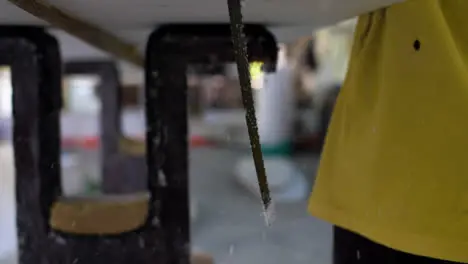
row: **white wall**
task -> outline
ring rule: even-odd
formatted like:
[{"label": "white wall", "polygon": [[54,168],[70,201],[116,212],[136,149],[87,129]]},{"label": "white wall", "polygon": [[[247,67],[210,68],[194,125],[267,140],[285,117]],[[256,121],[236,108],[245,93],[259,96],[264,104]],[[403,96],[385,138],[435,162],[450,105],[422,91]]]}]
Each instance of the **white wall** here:
[{"label": "white wall", "polygon": [[17,263],[16,259],[17,249],[16,217],[15,186],[15,177],[13,149],[11,145],[0,141],[0,166],[1,170],[0,175],[0,264],[10,264]]}]

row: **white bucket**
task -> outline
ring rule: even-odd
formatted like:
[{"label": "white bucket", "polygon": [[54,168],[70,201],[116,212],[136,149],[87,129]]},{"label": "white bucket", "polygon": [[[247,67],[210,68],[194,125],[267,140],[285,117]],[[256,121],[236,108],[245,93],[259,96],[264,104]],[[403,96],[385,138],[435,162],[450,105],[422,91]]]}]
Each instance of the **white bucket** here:
[{"label": "white bucket", "polygon": [[83,194],[86,190],[86,186],[87,180],[85,176],[82,172],[80,167],[79,156],[76,154],[72,154],[66,153],[68,154],[62,154],[61,158],[62,176],[61,182],[62,184],[62,189],[63,195],[68,196]]},{"label": "white bucket", "polygon": [[264,87],[258,91],[257,107],[258,125],[259,133],[262,144],[275,145],[290,141],[293,133],[294,111],[294,91],[292,88],[292,71],[285,67],[277,70],[277,73],[265,73],[264,79],[265,77]]}]

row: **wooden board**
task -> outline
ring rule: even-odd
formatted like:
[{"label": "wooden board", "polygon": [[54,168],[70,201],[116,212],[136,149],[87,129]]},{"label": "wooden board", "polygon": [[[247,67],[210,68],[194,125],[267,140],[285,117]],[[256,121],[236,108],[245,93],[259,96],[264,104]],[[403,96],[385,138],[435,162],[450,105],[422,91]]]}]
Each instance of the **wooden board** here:
[{"label": "wooden board", "polygon": [[191,264],[214,264],[214,260],[213,257],[205,253],[193,253],[191,256]]},{"label": "wooden board", "polygon": [[112,195],[88,197],[63,197],[53,205],[51,214],[50,225],[56,230],[72,234],[87,235],[113,235],[128,232],[136,229],[142,226],[147,219],[149,195],[145,193],[128,195]]}]

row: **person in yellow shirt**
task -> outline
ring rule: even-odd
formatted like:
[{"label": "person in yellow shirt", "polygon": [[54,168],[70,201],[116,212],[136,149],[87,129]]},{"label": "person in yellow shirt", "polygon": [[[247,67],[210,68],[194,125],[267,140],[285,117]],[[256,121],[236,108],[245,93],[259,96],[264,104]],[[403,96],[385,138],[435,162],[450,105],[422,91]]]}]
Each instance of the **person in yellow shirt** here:
[{"label": "person in yellow shirt", "polygon": [[314,215],[335,225],[334,250],[334,264],[370,263],[374,264],[389,263],[468,263],[468,9],[468,0],[409,0],[363,15],[359,19],[347,77],[337,100],[317,177],[308,210]]}]

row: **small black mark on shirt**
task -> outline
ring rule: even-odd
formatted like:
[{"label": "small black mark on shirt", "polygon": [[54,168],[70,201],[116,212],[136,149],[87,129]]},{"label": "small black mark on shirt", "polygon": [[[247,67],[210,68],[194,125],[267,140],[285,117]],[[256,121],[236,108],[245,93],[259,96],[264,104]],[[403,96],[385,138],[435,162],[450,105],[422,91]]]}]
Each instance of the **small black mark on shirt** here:
[{"label": "small black mark on shirt", "polygon": [[421,47],[421,43],[418,39],[414,41],[413,46],[413,47],[415,51],[419,51]]}]

